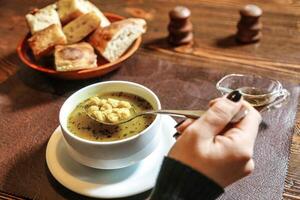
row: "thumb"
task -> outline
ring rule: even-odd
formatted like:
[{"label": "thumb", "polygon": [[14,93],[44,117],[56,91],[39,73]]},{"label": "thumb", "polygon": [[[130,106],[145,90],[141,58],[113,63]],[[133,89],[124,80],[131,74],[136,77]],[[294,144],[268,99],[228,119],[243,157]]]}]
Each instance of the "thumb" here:
[{"label": "thumb", "polygon": [[207,111],[202,117],[194,121],[191,125],[186,128],[184,132],[188,132],[187,133],[191,132],[198,133],[202,136],[199,136],[206,139],[209,138],[213,138],[221,132],[231,120],[234,116],[234,115],[238,113],[242,106],[242,102],[240,101],[242,96],[239,92],[240,91],[234,91],[228,95],[227,98],[224,97],[217,100]]}]

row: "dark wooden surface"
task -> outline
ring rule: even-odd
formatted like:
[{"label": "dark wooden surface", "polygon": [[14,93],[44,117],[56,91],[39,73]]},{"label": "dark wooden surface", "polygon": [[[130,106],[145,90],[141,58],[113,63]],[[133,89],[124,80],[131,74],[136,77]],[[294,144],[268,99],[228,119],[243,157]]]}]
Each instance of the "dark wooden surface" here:
[{"label": "dark wooden surface", "polygon": [[[300,37],[300,2],[296,0],[272,0],[268,1],[222,0],[217,3],[208,0],[202,1],[184,1],[180,0],[176,1],[172,0],[168,1],[161,0],[155,1],[132,0],[122,1],[115,0],[105,1],[100,1],[94,0],[95,4],[99,5],[103,11],[108,11],[117,13],[124,16],[146,17],[148,24],[148,32],[143,38],[144,42],[143,49],[156,49],[156,54],[161,55],[165,53],[173,55],[176,51],[176,57],[182,57],[191,59],[197,61],[209,60],[209,62],[220,63],[219,67],[226,68],[230,67],[241,68],[241,71],[252,70],[263,73],[271,70],[277,74],[283,74],[296,80],[299,80],[300,65],[298,61],[299,59]],[[0,54],[3,64],[0,71],[0,81],[6,79],[11,74],[15,73],[18,67],[6,66],[6,61],[14,60],[15,47],[28,30],[23,16],[31,9],[35,7],[41,7],[48,4],[53,1],[46,0],[40,1],[24,1],[18,0],[10,1],[0,0],[1,6],[1,16],[0,32],[2,39],[0,43]],[[192,12],[191,19],[194,25],[194,31],[196,40],[193,48],[177,48],[175,51],[164,43],[164,39],[167,35],[168,11],[176,5],[184,5],[190,8]],[[239,18],[238,9],[248,3],[254,3],[260,6],[264,12],[261,19],[264,26],[263,31],[263,38],[261,42],[253,45],[238,45],[233,38],[236,31],[236,25]],[[257,71],[257,67],[262,70]],[[231,63],[229,67],[227,63]]]},{"label": "dark wooden surface", "polygon": [[[103,78],[84,81],[62,81],[49,78],[26,68],[18,59],[15,52],[17,44],[27,31],[24,16],[34,6],[41,7],[53,1],[46,1],[0,0],[0,108],[0,164],[3,169],[0,178],[0,189],[8,192],[39,199],[81,199],[84,198],[71,192],[60,185],[51,177],[44,162],[45,147],[49,137],[58,124],[57,116],[60,106],[69,94],[88,84],[104,80],[119,79],[135,81],[146,85],[159,94],[164,106],[174,106],[178,108],[192,108],[196,106],[204,108],[209,99],[218,96],[213,85],[220,77],[228,73],[248,73],[257,74],[278,79],[285,83],[293,92],[294,103],[298,102],[300,74],[300,1],[285,0],[251,1],[261,7],[264,11],[262,18],[263,26],[263,38],[260,43],[249,45],[237,45],[233,36],[236,30],[235,26],[239,18],[238,9],[250,1],[235,0],[209,1],[189,1],[159,0],[155,1],[127,0],[93,1],[104,11],[114,12],[126,16],[145,17],[148,23],[148,32],[144,37],[142,48],[128,61],[122,64],[123,68]],[[293,112],[278,112],[278,124],[283,120],[286,124],[285,128],[291,132],[295,130],[293,138],[289,136],[282,138],[282,155],[279,151],[276,159],[282,158],[284,162],[277,164],[282,167],[272,168],[274,174],[279,169],[285,171],[277,173],[284,174],[287,167],[287,150],[291,141],[290,160],[285,182],[280,181],[264,180],[259,187],[251,184],[247,189],[248,179],[241,183],[245,186],[237,184],[238,190],[229,189],[228,196],[224,195],[221,199],[238,199],[239,195],[244,199],[268,199],[263,196],[259,198],[255,193],[263,193],[271,198],[273,193],[275,199],[282,195],[285,199],[300,199],[300,171],[299,167],[300,143],[299,128],[294,127],[295,106]],[[196,41],[193,47],[172,48],[166,44],[164,39],[167,35],[166,27],[169,21],[167,12],[176,5],[185,5],[191,9]],[[258,171],[251,178],[259,182],[259,171],[264,176],[263,164],[258,163]],[[261,136],[257,149],[263,149],[263,140],[271,136],[270,131],[265,138]],[[149,194],[146,193],[129,199],[143,199]],[[252,189],[255,197],[247,197],[250,193],[246,193]],[[17,141],[8,141],[2,138],[16,138]],[[276,185],[279,195],[273,190]],[[264,158],[259,153],[256,158]],[[174,84],[179,91],[174,91]],[[181,94],[188,94],[187,98]],[[266,171],[270,170],[266,164]],[[159,77],[163,80],[154,80]],[[180,92],[185,89],[187,93]],[[296,120],[300,120],[299,114]],[[193,101],[197,97],[197,102]]]}]

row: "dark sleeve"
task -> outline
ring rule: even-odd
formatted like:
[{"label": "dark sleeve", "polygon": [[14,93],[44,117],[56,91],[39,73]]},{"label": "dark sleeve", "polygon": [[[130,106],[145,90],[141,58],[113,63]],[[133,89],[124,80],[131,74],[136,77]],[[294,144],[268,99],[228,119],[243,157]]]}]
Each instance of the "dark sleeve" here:
[{"label": "dark sleeve", "polygon": [[199,199],[204,200],[210,200],[215,199],[224,192],[223,188],[216,183],[197,171],[186,165],[169,157],[165,157],[155,186],[151,195],[150,200],[195,200]]}]

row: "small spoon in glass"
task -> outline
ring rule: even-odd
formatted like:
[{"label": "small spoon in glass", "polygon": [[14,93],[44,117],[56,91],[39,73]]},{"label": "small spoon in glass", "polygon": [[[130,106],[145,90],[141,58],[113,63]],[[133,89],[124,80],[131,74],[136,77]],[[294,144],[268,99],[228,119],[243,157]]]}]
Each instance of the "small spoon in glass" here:
[{"label": "small spoon in glass", "polygon": [[[137,117],[144,115],[149,115],[166,114],[172,116],[181,117],[185,117],[189,118],[196,119],[202,116],[206,111],[202,110],[148,110],[136,113],[133,113],[129,118],[119,121],[115,122],[101,121],[88,112],[86,108],[85,107],[85,111],[88,116],[95,121],[107,125],[118,125],[123,123],[128,122],[136,118]],[[247,115],[248,111],[246,108],[242,107],[242,109],[232,118],[231,123],[235,123],[238,122]]]}]

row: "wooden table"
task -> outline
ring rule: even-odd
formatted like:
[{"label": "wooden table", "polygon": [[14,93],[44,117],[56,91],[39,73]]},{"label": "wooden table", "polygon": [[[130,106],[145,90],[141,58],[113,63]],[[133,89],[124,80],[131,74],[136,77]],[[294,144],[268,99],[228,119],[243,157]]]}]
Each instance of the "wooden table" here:
[{"label": "wooden table", "polygon": [[[26,68],[18,59],[15,51],[17,44],[27,31],[24,15],[34,7],[41,7],[53,1],[30,1],[14,0],[10,1],[0,0],[0,37],[0,144],[0,166],[5,168],[0,175],[0,190],[32,198],[43,199],[64,198],[77,199],[84,198],[66,189],[54,180],[47,170],[46,166],[42,167],[46,143],[52,132],[58,125],[58,112],[61,105],[69,94],[86,85],[103,80],[120,79],[135,81],[145,84],[159,94],[163,105],[185,108],[191,108],[198,106],[204,108],[209,99],[219,96],[215,91],[205,98],[199,94],[215,88],[210,86],[222,75],[230,73],[248,73],[261,75],[277,79],[291,85],[295,94],[299,94],[300,70],[300,2],[287,0],[251,1],[261,7],[264,12],[262,19],[264,26],[263,31],[263,38],[260,43],[248,45],[238,45],[234,39],[236,24],[239,18],[238,9],[249,2],[241,0],[204,1],[162,0],[151,1],[135,0],[120,1],[115,0],[105,1],[92,0],[104,11],[114,12],[124,16],[143,17],[148,21],[148,32],[143,38],[143,45],[135,55],[123,64],[121,69],[102,78],[83,81],[63,81],[49,78]],[[164,42],[167,35],[168,11],[176,5],[185,5],[191,9],[196,41],[194,47],[172,48]],[[279,191],[285,199],[300,199],[300,126],[295,123],[300,120],[299,111],[295,120],[293,116],[286,116],[294,131],[290,148],[289,165],[284,185]],[[184,101],[181,92],[170,88],[161,87],[164,83],[168,86],[181,82],[185,85],[179,89],[195,90],[195,94],[189,94],[191,98],[199,98],[198,102],[191,100]],[[238,199],[239,194],[250,199],[265,199],[264,196],[247,197],[247,190],[240,185],[241,190],[236,191],[229,189],[228,196],[224,195],[222,199]],[[268,193],[269,189],[263,186],[263,182],[261,187],[252,187],[258,189],[258,193]],[[150,192],[142,194],[128,199],[144,199]],[[7,141],[5,136],[15,137],[17,141]],[[165,81],[151,79],[150,77],[165,77]],[[299,102],[299,97],[294,95],[294,103]],[[33,180],[35,180],[35,188],[30,187]],[[19,176],[22,183],[16,184]],[[165,75],[155,74],[160,72],[166,73]],[[208,88],[202,88],[207,83]],[[289,149],[289,140],[286,144]],[[199,88],[197,85],[199,78]]]}]

